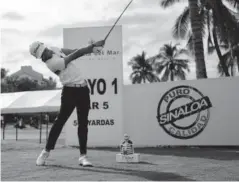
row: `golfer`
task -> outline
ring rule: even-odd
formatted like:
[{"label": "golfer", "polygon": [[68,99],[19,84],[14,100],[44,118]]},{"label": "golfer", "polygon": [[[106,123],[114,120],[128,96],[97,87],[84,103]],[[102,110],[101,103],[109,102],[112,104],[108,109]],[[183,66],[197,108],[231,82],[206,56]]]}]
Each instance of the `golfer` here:
[{"label": "golfer", "polygon": [[61,102],[60,111],[57,118],[54,123],[50,131],[47,143],[46,144],[45,149],[43,149],[36,161],[36,165],[45,165],[45,160],[49,157],[50,151],[54,149],[57,140],[61,132],[64,125],[75,108],[75,106],[77,110],[78,126],[78,138],[80,147],[80,151],[79,164],[83,166],[93,166],[91,162],[90,163],[86,156],[87,152],[88,122],[88,117],[90,106],[90,94],[88,86],[84,76],[81,72],[76,66],[76,59],[86,54],[99,52],[105,44],[104,40],[94,43],[84,48],[75,50],[65,49],[52,48],[48,47],[43,43],[38,41],[32,43],[29,48],[30,54],[34,56],[37,59],[41,59],[47,66],[51,71],[58,75],[63,86],[61,97]]}]

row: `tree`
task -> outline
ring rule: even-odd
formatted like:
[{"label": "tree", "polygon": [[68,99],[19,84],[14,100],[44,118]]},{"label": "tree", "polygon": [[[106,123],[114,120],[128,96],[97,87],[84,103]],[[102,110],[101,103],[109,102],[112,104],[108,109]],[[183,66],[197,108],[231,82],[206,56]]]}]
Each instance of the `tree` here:
[{"label": "tree", "polygon": [[[230,76],[228,69],[228,68],[231,64],[232,63],[228,64],[228,58],[227,58],[221,54],[220,48],[220,44],[225,44],[228,49],[230,53],[231,51],[231,58],[229,59],[234,60],[232,52],[233,51],[233,47],[238,46],[239,40],[238,32],[239,30],[238,21],[235,16],[232,10],[231,10],[225,6],[222,2],[222,0],[207,0],[208,5],[210,10],[212,10],[213,22],[213,36],[215,48],[219,57],[220,63],[219,63],[225,75],[226,76]],[[238,2],[234,0],[226,0],[230,3],[234,3],[234,7]],[[233,72],[231,72],[232,77],[233,76]]]},{"label": "tree", "polygon": [[[161,79],[163,81],[168,81],[169,79],[172,81],[174,81],[176,77],[177,78],[183,80],[187,79],[186,78],[186,71],[190,71],[188,63],[189,63],[189,60],[180,58],[180,56],[184,55],[185,53],[187,56],[188,52],[184,49],[182,49],[178,48],[178,44],[174,45],[170,44],[165,44],[160,50],[159,54],[155,56],[155,67],[157,74],[163,74],[163,75]],[[156,61],[159,60],[158,62]]]},{"label": "tree", "polygon": [[45,90],[51,90],[55,89],[57,84],[55,80],[54,81],[52,77],[49,77],[49,79],[44,79],[44,80],[46,84],[47,85],[42,86],[42,88],[40,89]]},{"label": "tree", "polygon": [[[202,0],[200,1],[202,1],[200,9],[201,9],[200,14],[201,18],[202,17],[201,21],[203,21],[201,23],[203,27],[202,31],[204,38],[206,29],[208,33],[207,42],[208,55],[212,53],[212,50],[216,50],[217,56],[218,56],[221,67],[225,74],[225,76],[230,76],[228,69],[222,55],[221,48],[225,48],[226,47],[221,44],[220,37],[222,41],[224,38],[224,43],[225,41],[225,32],[219,31],[219,28],[217,27],[220,27],[222,23],[222,21],[219,21],[215,11],[211,11],[212,9],[211,5]],[[188,43],[189,50],[190,48],[191,50],[192,39],[190,36]],[[185,24],[184,27],[178,27],[178,30],[180,30],[180,28],[183,28],[185,33],[187,26]],[[188,34],[191,36],[192,36],[190,33]],[[180,23],[177,24],[180,25]]]},{"label": "tree", "polygon": [[40,84],[36,81],[28,78],[27,77],[21,78],[7,76],[4,80],[6,81],[2,82],[1,83],[1,93],[14,92],[28,91],[45,90],[51,90],[56,89],[56,81],[51,78],[51,77],[48,79],[43,79],[43,82],[45,82],[45,84]]},{"label": "tree", "polygon": [[17,91],[30,91],[37,90],[38,83],[26,77],[26,78],[17,79],[16,82],[16,87]]},{"label": "tree", "polygon": [[199,10],[198,2],[194,0],[188,0],[189,4],[189,8],[190,20],[192,32],[192,39],[195,55],[196,71],[196,75],[197,79],[206,78],[207,78],[207,74],[205,62],[204,52],[203,41],[202,28],[203,28],[201,24],[202,18],[199,13],[200,8]]},{"label": "tree", "polygon": [[[198,4],[199,10],[200,10],[199,14],[201,18],[200,23],[198,18],[198,27],[201,27],[201,31],[203,36],[205,36],[205,31],[208,30],[208,36],[207,40],[208,46],[208,52],[209,54],[212,47],[216,50],[221,66],[226,76],[230,76],[228,72],[228,69],[220,49],[223,41],[224,45],[231,42],[233,47],[238,41],[238,21],[235,17],[236,13],[231,10],[224,5],[221,0],[199,0],[193,2]],[[175,38],[185,38],[187,34],[189,38],[188,45],[189,49],[193,49],[193,39],[191,31],[189,29],[189,25],[191,21],[190,16],[190,8],[188,5],[183,12],[177,19],[173,29],[173,34]],[[180,0],[165,0],[160,4],[164,7],[167,7],[177,2],[180,2]],[[238,0],[225,0],[228,2],[238,9]]]},{"label": "tree", "polygon": [[1,79],[3,79],[7,76],[8,70],[4,69],[6,68],[1,68]]},{"label": "tree", "polygon": [[160,80],[154,72],[150,59],[146,59],[146,53],[143,51],[141,55],[138,54],[138,55],[132,58],[128,64],[128,65],[132,67],[133,72],[131,73],[130,78],[133,84],[140,83],[146,83],[146,81],[151,82],[159,82]]},{"label": "tree", "polygon": [[1,93],[15,92],[17,91],[16,86],[16,81],[15,79],[8,76],[7,75],[4,79],[4,81],[1,81]]},{"label": "tree", "polygon": [[[200,9],[199,8],[198,1],[196,0],[188,0],[189,10],[190,23],[192,32],[192,40],[194,53],[195,57],[196,69],[196,75],[197,79],[206,78],[207,78],[207,73],[205,63],[204,50],[203,43],[202,26],[201,22],[202,18],[199,13]],[[180,2],[180,0],[162,0],[161,2],[161,6],[165,8],[166,8],[176,3],[176,2]]]}]

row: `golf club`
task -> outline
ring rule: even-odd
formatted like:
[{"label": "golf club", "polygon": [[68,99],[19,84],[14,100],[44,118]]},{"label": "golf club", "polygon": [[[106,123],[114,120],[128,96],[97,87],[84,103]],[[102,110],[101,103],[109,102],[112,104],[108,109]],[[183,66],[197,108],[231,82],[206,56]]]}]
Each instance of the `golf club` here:
[{"label": "golf club", "polygon": [[134,0],[131,0],[124,10],[118,18],[110,30],[106,36],[104,40],[106,41],[106,40],[114,28],[117,23],[120,19],[123,14],[133,1]]}]

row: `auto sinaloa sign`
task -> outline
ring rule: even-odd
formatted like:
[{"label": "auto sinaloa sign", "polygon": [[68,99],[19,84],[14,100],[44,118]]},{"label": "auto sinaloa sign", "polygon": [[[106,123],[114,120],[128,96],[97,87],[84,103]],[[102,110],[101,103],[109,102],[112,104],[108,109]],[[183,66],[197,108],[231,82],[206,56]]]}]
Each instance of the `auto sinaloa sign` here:
[{"label": "auto sinaloa sign", "polygon": [[[88,127],[89,128],[88,135],[88,146],[112,146],[117,144],[120,140],[122,136],[122,95],[123,77],[122,46],[122,26],[116,26],[108,38],[102,51],[96,54],[93,53],[87,54],[81,57],[74,62],[75,66],[79,69],[80,74],[87,80],[91,98],[91,105],[88,120],[89,120]],[[96,27],[74,28],[70,28],[64,29],[64,48],[77,49],[88,46],[90,42],[102,40],[111,28],[112,27]],[[79,145],[77,137],[78,119],[75,110],[67,123],[66,132],[66,145]]]},{"label": "auto sinaloa sign", "polygon": [[157,112],[157,117],[159,125],[163,128],[164,131],[173,137],[180,139],[189,139],[194,137],[200,134],[204,129],[207,125],[210,116],[210,112],[209,108],[212,107],[209,97],[204,95],[197,89],[193,87],[189,86],[178,86],[171,89],[164,94],[159,102]]}]

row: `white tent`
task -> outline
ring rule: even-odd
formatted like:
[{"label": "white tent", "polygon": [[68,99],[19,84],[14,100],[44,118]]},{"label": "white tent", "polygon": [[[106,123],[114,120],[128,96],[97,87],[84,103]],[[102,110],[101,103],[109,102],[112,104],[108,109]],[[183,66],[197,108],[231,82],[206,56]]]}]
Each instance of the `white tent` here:
[{"label": "white tent", "polygon": [[6,108],[10,105],[17,99],[23,95],[24,95],[24,92],[17,92],[15,93],[5,93],[1,94],[0,104],[1,108],[2,110],[2,108]]},{"label": "white tent", "polygon": [[49,100],[42,106],[41,105],[42,110],[46,110],[48,112],[52,112],[59,111],[61,102],[61,92],[57,92],[55,96],[54,96]]},{"label": "white tent", "polygon": [[1,102],[2,100],[1,107],[1,113],[4,114],[8,114],[13,113],[11,114],[20,113],[29,113],[50,112],[55,112],[59,110],[60,104],[60,100],[61,90],[48,90],[46,91],[33,91],[25,92],[7,93],[1,94]]}]

